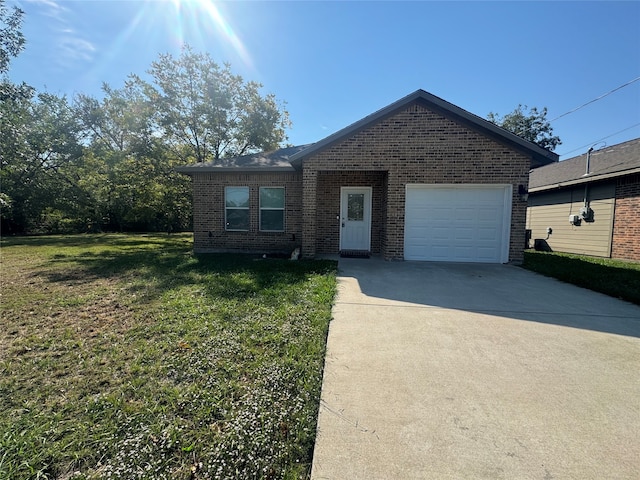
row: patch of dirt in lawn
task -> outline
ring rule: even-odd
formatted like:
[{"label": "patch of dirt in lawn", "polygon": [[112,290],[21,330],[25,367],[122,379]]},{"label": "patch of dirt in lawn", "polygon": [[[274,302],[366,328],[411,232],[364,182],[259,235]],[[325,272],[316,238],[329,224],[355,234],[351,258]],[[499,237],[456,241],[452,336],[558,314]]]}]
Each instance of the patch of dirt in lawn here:
[{"label": "patch of dirt in lawn", "polygon": [[111,336],[120,336],[131,328],[135,320],[133,311],[130,306],[130,295],[116,280],[103,278],[83,281],[80,273],[74,272],[74,281],[52,282],[42,275],[12,275],[11,279],[3,281],[3,305],[0,311],[0,316],[3,326],[3,332],[0,336],[0,360],[5,355],[29,353],[35,345],[49,345],[54,341],[74,339],[78,342],[83,342],[106,335]]},{"label": "patch of dirt in lawn", "polygon": [[0,370],[21,381],[6,386],[15,398],[37,403],[55,411],[80,398],[105,392],[122,382],[127,375],[128,360],[136,354],[123,346],[126,333],[135,326],[140,318],[132,308],[130,296],[122,284],[114,279],[101,278],[82,281],[81,273],[75,272],[74,281],[52,282],[42,275],[13,275],[7,292],[3,292],[3,299],[9,296],[9,301],[0,308],[0,321],[3,326],[0,332]]}]

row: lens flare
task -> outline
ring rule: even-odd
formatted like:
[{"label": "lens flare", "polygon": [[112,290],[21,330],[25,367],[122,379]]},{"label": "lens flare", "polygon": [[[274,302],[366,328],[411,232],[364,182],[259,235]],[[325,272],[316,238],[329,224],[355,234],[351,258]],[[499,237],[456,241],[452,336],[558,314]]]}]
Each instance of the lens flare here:
[{"label": "lens flare", "polygon": [[244,44],[213,0],[172,0],[178,19],[177,26],[177,34],[183,43],[189,43],[187,36],[198,36],[198,42],[204,45],[210,45],[212,40],[211,35],[217,37],[237,55],[246,67],[253,68],[253,62]]},{"label": "lens flare", "polygon": [[151,58],[159,54],[179,50],[186,45],[192,46],[194,50],[210,53],[216,61],[230,63],[241,71],[252,75],[256,75],[253,61],[247,49],[227,18],[224,10],[212,0],[147,0],[143,1],[127,3],[128,20],[120,31],[113,37],[109,46],[104,52],[103,60],[96,63],[84,76],[88,78],[103,78],[113,64],[139,57],[143,52],[132,54],[131,47],[136,44],[138,38],[144,38],[145,58]]}]

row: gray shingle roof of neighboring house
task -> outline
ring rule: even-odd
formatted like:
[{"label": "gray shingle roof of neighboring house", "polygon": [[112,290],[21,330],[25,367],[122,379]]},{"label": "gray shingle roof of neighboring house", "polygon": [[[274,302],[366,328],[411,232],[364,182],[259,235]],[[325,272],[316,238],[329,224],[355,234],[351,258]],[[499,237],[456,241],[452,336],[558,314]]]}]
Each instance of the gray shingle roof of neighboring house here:
[{"label": "gray shingle roof of neighboring house", "polygon": [[529,192],[543,191],[551,189],[626,175],[640,173],[640,138],[636,139],[591,152],[589,160],[589,174],[586,175],[587,153],[556,163],[533,169],[530,173]]},{"label": "gray shingle roof of neighboring house", "polygon": [[181,173],[190,174],[208,172],[227,172],[250,171],[255,172],[266,171],[270,172],[277,171],[295,171],[294,167],[290,163],[289,158],[294,154],[310,146],[308,145],[302,145],[282,148],[269,152],[262,152],[236,157],[220,159],[216,162],[199,163],[185,166],[177,167],[175,170]]}]

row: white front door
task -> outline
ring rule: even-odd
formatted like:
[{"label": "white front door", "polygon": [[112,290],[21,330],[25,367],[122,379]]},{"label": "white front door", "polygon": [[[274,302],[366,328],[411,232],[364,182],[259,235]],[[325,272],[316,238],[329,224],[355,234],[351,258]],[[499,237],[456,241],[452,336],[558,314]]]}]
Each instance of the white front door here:
[{"label": "white front door", "polygon": [[340,235],[340,251],[348,250],[369,251],[371,242],[371,203],[372,191],[371,187],[341,187],[341,194]]}]

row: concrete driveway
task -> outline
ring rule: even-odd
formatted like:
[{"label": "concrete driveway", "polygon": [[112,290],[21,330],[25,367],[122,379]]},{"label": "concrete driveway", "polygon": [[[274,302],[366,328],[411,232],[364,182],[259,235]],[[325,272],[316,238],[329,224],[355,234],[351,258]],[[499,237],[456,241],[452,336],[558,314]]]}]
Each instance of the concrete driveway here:
[{"label": "concrete driveway", "polygon": [[330,327],[312,475],[312,479],[640,479],[640,307],[507,265],[445,264],[353,259],[340,259],[339,291]]}]

